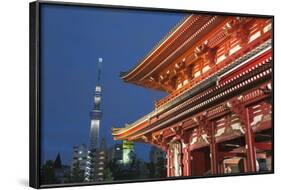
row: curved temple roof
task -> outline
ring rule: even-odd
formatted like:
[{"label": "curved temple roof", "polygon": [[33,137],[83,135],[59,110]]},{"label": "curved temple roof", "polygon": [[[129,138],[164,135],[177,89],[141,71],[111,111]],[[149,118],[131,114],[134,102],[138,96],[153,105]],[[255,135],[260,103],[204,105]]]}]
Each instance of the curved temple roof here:
[{"label": "curved temple roof", "polygon": [[133,83],[137,85],[163,91],[167,91],[162,86],[150,80],[157,74],[169,65],[177,58],[187,50],[191,48],[194,44],[211,30],[227,19],[227,17],[208,15],[191,15],[184,18],[173,30],[168,33],[166,37],[159,42],[157,46],[153,48],[151,52],[147,55],[146,55],[144,59],[128,72],[121,72],[121,78],[126,82]]}]

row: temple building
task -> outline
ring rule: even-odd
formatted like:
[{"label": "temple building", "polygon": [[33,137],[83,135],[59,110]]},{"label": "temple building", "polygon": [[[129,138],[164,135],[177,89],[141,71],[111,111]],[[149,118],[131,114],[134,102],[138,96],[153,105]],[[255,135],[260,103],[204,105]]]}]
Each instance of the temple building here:
[{"label": "temple building", "polygon": [[273,152],[272,145],[273,136],[272,115],[272,102],[273,97],[272,88],[272,20],[267,18],[223,16],[193,14],[186,17],[162,40],[158,44],[147,56],[128,72],[121,73],[121,77],[124,82],[134,84],[142,87],[166,92],[167,96],[155,102],[154,109],[146,115],[129,124],[122,128],[112,128],[112,134],[115,140],[124,140],[150,144],[165,151],[167,156],[167,177],[184,176],[224,175],[231,173],[245,173],[272,172],[272,156]]}]

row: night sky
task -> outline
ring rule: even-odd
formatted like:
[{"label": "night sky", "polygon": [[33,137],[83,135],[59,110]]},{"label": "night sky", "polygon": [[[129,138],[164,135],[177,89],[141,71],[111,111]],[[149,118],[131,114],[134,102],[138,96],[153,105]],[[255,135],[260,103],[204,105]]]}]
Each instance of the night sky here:
[{"label": "night sky", "polygon": [[[119,77],[120,71],[128,71],[142,59],[166,33],[172,29],[185,15],[178,13],[156,12],[137,10],[128,10],[52,5],[43,5],[41,15],[41,103],[41,149],[42,163],[49,159],[55,159],[57,152],[61,154],[63,164],[71,164],[72,147],[83,143],[88,144],[89,140],[90,120],[89,113],[93,105],[93,98],[97,77],[97,64],[99,56],[103,58],[102,73],[102,105],[103,117],[101,122],[100,137],[105,137],[109,147],[114,143],[111,133],[111,127],[123,127],[125,123],[132,122],[153,110],[153,102],[166,95],[164,93],[125,83]],[[136,155],[143,159],[148,160],[149,145],[135,144]]]}]

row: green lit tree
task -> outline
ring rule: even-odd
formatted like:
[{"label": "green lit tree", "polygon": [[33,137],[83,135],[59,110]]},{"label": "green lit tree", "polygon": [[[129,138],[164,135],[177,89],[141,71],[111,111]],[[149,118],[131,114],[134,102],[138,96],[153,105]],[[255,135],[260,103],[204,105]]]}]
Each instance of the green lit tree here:
[{"label": "green lit tree", "polygon": [[105,170],[104,181],[113,181],[114,180],[113,175],[110,168],[108,166]]}]

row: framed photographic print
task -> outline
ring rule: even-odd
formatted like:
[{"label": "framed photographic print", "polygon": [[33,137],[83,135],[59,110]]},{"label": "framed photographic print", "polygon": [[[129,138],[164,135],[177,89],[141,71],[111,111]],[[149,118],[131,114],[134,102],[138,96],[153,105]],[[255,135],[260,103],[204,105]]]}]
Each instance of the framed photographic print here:
[{"label": "framed photographic print", "polygon": [[273,68],[274,64],[273,37],[274,16],[268,15],[254,15],[246,14],[152,8],[38,1],[30,3],[30,186],[36,188],[89,185],[214,177],[218,177],[257,174],[270,174],[274,172],[274,125]]}]

